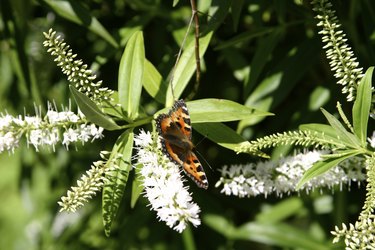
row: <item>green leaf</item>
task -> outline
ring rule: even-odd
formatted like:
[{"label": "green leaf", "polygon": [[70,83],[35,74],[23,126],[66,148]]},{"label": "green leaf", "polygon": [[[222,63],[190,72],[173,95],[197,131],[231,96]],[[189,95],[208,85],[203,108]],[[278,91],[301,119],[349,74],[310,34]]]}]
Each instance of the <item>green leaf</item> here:
[{"label": "green leaf", "polygon": [[279,247],[295,249],[314,250],[318,249],[321,250],[327,250],[331,249],[328,242],[322,242],[316,239],[308,232],[284,223],[273,223],[275,224],[263,223],[249,222],[238,228],[235,232],[234,239],[241,240],[246,240],[253,241],[269,245],[279,246]]},{"label": "green leaf", "polygon": [[127,113],[129,118],[133,119],[137,118],[144,75],[145,55],[143,35],[141,31],[136,31],[129,40],[122,56],[119,69],[118,81],[119,101],[122,106]]},{"label": "green leaf", "polygon": [[328,88],[321,86],[317,86],[312,92],[309,99],[309,105],[308,103],[309,109],[310,111],[314,111],[318,110],[328,102],[330,98],[331,92]]},{"label": "green leaf", "polygon": [[347,146],[338,135],[336,131],[332,126],[324,124],[310,123],[312,124],[303,124],[299,126],[300,131],[301,130],[308,130],[314,132],[314,135],[322,141],[326,141],[327,144],[335,145],[336,148],[346,148]]},{"label": "green leaf", "polygon": [[143,30],[145,26],[147,26],[150,21],[154,18],[156,13],[152,12],[146,12],[143,14],[134,16],[131,20],[121,25],[123,27],[118,30],[118,34],[120,38],[120,46],[125,46],[126,44],[130,38],[135,32]]},{"label": "green leaf", "polygon": [[246,141],[243,137],[238,134],[233,130],[227,126],[221,123],[199,123],[193,125],[193,129],[194,129],[211,140],[212,141],[223,147],[233,150],[239,146],[242,142],[246,142]]},{"label": "green leaf", "polygon": [[291,216],[295,215],[299,213],[304,209],[303,205],[304,205],[300,198],[294,197],[292,197],[285,200],[283,200],[269,208],[257,214],[256,219],[257,222],[264,223],[273,224],[277,222],[281,222],[282,220],[286,219]]},{"label": "green leaf", "polygon": [[179,0],[173,0],[173,5],[172,6],[174,7],[178,4]]},{"label": "green leaf", "polygon": [[91,99],[82,93],[77,90],[74,86],[70,85],[69,86],[70,90],[77,104],[84,115],[86,116],[87,120],[107,130],[117,130],[122,128],[116,124],[113,119],[104,114]]},{"label": "green leaf", "polygon": [[143,166],[140,164],[138,164],[135,168],[135,175],[134,179],[132,183],[132,187],[131,202],[131,208],[135,208],[134,207],[140,195],[144,189],[142,184],[141,177],[142,179],[141,174],[140,172]]},{"label": "green leaf", "polygon": [[243,94],[243,98],[247,98],[251,92],[251,91],[258,83],[259,77],[263,71],[265,66],[269,59],[272,55],[272,53],[277,46],[282,36],[280,29],[276,29],[268,35],[263,37],[259,39],[259,43],[258,45],[251,63],[251,68],[248,79],[248,82],[245,83]]},{"label": "green leaf", "polygon": [[293,249],[320,250],[326,250],[331,249],[326,242],[322,242],[314,238],[307,232],[282,223],[269,223],[249,222],[239,227],[235,227],[232,223],[222,216],[211,214],[206,214],[203,218],[203,222],[208,226],[222,235],[229,240],[243,240],[252,241],[269,245],[289,248]]},{"label": "green leaf", "polygon": [[145,62],[144,74],[144,78],[143,85],[145,89],[148,93],[151,96],[157,101],[160,103],[164,104],[166,100],[166,94],[168,86],[166,81],[163,81],[162,77],[158,71],[154,66],[152,63],[147,60]]},{"label": "green leaf", "polygon": [[267,116],[272,115],[271,113],[260,111],[240,104],[229,100],[221,99],[198,99],[200,100],[191,101],[186,103],[193,123],[214,122],[223,122],[247,119],[259,116]]},{"label": "green leaf", "polygon": [[[307,39],[302,43],[291,49],[287,55],[272,69],[267,73],[268,77],[262,80],[252,92],[246,101],[244,105],[249,106],[265,111],[271,110],[289,97],[290,92],[295,88],[295,86],[311,67],[314,64],[317,57],[315,56],[321,49],[320,45],[312,39]],[[241,121],[238,126],[238,131],[242,131],[245,127],[256,124],[263,120],[266,117],[256,117],[251,119]]]},{"label": "green leaf", "polygon": [[114,90],[110,96],[110,100],[108,100],[108,105],[107,105],[102,109],[104,113],[113,117],[118,118],[123,120],[127,117],[124,117],[124,113],[122,109],[119,105],[116,105],[119,103],[118,98],[118,92]]},{"label": "green leaf", "polygon": [[235,234],[236,229],[232,222],[226,219],[224,216],[220,215],[212,214],[207,214],[203,215],[203,223],[210,227],[224,236],[228,239],[232,239],[232,238]]},{"label": "green leaf", "polygon": [[114,47],[117,48],[118,44],[116,41],[94,16],[92,16],[89,11],[81,4],[77,1],[71,1],[61,0],[57,1],[47,0],[42,0],[59,15],[64,18],[80,25],[87,27],[88,29],[104,39]]},{"label": "green leaf", "polygon": [[[173,81],[168,87],[166,102],[166,106],[171,106],[175,99],[179,98],[193,75],[196,69],[195,52],[195,40],[192,40],[187,46],[182,54],[179,62],[176,68],[172,71],[173,77]],[[202,58],[208,46],[212,36],[213,32],[209,32],[204,36],[199,39],[200,46],[199,48],[200,58]],[[173,93],[171,92],[173,87]]]},{"label": "green leaf", "polygon": [[332,168],[336,166],[341,162],[347,159],[356,155],[360,154],[362,152],[359,150],[344,150],[346,151],[341,151],[340,156],[341,157],[335,158],[328,158],[324,160],[319,161],[313,164],[313,166],[306,171],[299,182],[298,183],[296,189],[300,189],[304,184],[313,178],[318,176],[324,173]]},{"label": "green leaf", "polygon": [[338,119],[322,108],[321,109],[322,111],[328,121],[332,127],[336,132],[337,135],[342,141],[346,145],[351,148],[360,148],[361,144],[358,138],[353,134],[347,131],[343,125],[342,125]]},{"label": "green leaf", "polygon": [[238,28],[238,24],[241,16],[241,11],[243,7],[244,3],[244,0],[234,0],[236,1],[232,1],[231,6],[231,11],[233,19],[233,28],[235,32],[236,32]]},{"label": "green leaf", "polygon": [[352,112],[353,114],[353,126],[354,132],[359,139],[363,147],[366,145],[367,135],[367,129],[369,117],[371,102],[372,94],[371,85],[373,71],[374,67],[370,67],[366,72],[359,85],[357,90],[357,94],[356,99],[354,103]]},{"label": "green leaf", "polygon": [[134,135],[132,130],[130,129],[122,134],[118,139],[112,151],[110,156],[109,161],[119,154],[122,154],[122,156],[117,163],[119,168],[112,171],[106,176],[107,180],[104,185],[102,197],[102,206],[103,220],[104,228],[106,236],[109,236],[110,234],[112,224],[117,214],[123,195],[129,174],[129,171],[132,169],[131,160],[133,145],[133,139]]}]

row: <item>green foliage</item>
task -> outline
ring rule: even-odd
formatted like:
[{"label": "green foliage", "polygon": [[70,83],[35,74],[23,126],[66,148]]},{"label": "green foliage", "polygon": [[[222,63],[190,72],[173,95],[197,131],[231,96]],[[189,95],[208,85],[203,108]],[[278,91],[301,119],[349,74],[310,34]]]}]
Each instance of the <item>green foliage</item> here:
[{"label": "green foliage", "polygon": [[119,158],[118,168],[110,172],[107,176],[107,181],[104,186],[103,190],[102,201],[103,221],[105,233],[108,237],[110,235],[111,227],[114,220],[118,212],[122,198],[124,193],[130,170],[132,169],[131,161],[133,146],[133,133],[130,128],[122,134],[118,139],[111,153],[110,159],[118,154],[122,155],[120,160]]},{"label": "green foliage", "polygon": [[138,31],[131,36],[128,42],[120,62],[118,81],[119,101],[125,111],[128,118],[133,119],[138,116],[138,112],[141,93],[142,88],[143,76],[145,60],[145,53],[144,48],[143,37],[142,32]]},{"label": "green foliage", "polygon": [[[196,66],[193,33],[189,31],[178,66],[173,67],[191,16],[189,1],[75,1],[0,1],[0,52],[0,111],[18,115],[32,112],[34,103],[40,105],[52,99],[57,105],[66,104],[71,96],[89,121],[108,130],[102,143],[77,145],[77,151],[57,148],[54,154],[41,150],[38,155],[24,145],[11,156],[1,155],[0,196],[4,204],[0,210],[1,249],[136,249],[140,248],[177,249],[261,249],[332,249],[330,232],[336,224],[347,221],[359,213],[362,201],[356,198],[364,195],[363,191],[353,188],[352,192],[336,192],[330,195],[333,209],[322,215],[313,206],[320,196],[316,193],[279,201],[257,198],[245,200],[225,197],[213,188],[217,178],[216,170],[223,165],[253,160],[247,154],[235,155],[243,152],[265,157],[281,150],[281,145],[324,148],[332,151],[306,173],[299,185],[320,175],[343,160],[356,155],[368,157],[367,170],[369,174],[368,192],[361,220],[364,224],[374,206],[373,156],[367,142],[372,126],[368,115],[372,110],[372,67],[363,76],[346,43],[348,38],[365,68],[374,60],[372,13],[375,5],[372,1],[349,1],[333,6],[341,16],[333,19],[349,36],[342,36],[340,31],[322,33],[329,48],[337,42],[339,49],[332,51],[335,63],[344,62],[347,70],[335,73],[348,99],[355,100],[354,105],[344,103],[340,114],[352,112],[352,131],[341,114],[342,122],[333,114],[335,104],[341,97],[324,58],[319,34],[312,17],[319,13],[318,21],[326,29],[335,12],[326,12],[327,1],[313,1],[317,13],[312,12],[312,5],[290,1],[198,1],[201,33],[199,38],[202,76],[196,99],[187,102],[194,130],[208,138],[196,146],[212,168],[213,172],[204,164],[211,187],[206,191],[195,189],[194,183],[189,182],[194,198],[201,207],[203,220],[200,227],[187,229],[182,236],[156,221],[155,212],[150,212],[142,193],[139,176],[141,165],[132,172],[133,137],[140,127],[151,130],[155,115],[167,111],[175,99],[187,97],[191,91]],[[106,149],[124,156],[115,163],[120,167],[107,174],[101,199],[94,199],[76,214],[61,214],[56,204],[60,197],[98,157],[98,152]],[[54,57],[68,79],[63,76],[42,45],[43,33],[50,37],[48,48],[55,53]],[[324,106],[323,112],[329,123],[324,122],[319,107]],[[193,133],[195,143],[202,136]],[[51,26],[58,34],[47,33]],[[95,73],[104,81],[95,81]],[[85,61],[76,59],[72,51]],[[282,152],[289,153],[290,147]]]},{"label": "green foliage", "polygon": [[92,100],[82,93],[77,90],[74,86],[70,85],[69,87],[74,98],[78,106],[90,122],[94,123],[108,130],[113,130],[120,129],[121,127],[117,125],[113,119],[102,112]]}]

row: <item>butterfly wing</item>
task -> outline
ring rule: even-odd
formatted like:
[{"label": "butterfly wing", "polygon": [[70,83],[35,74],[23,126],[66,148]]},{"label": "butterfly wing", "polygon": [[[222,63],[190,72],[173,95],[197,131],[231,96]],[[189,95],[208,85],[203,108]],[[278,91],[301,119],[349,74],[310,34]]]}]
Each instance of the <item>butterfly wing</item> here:
[{"label": "butterfly wing", "polygon": [[182,99],[175,102],[169,114],[178,131],[184,135],[190,142],[192,138],[192,131],[190,117],[187,107],[185,102]]},{"label": "butterfly wing", "polygon": [[206,189],[208,188],[208,183],[206,175],[202,166],[196,155],[192,152],[189,152],[189,153],[186,158],[182,165],[185,172],[190,178],[194,180],[199,187]]}]

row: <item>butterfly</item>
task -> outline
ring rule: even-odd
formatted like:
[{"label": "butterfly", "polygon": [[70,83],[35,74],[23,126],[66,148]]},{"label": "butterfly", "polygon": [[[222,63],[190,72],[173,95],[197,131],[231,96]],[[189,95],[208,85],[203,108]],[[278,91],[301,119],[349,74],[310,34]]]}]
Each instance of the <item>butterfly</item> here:
[{"label": "butterfly", "polygon": [[182,167],[184,171],[191,179],[195,181],[198,186],[207,190],[208,186],[207,177],[201,164],[194,152],[193,153],[194,146],[192,142],[192,130],[189,113],[185,102],[181,99],[176,101],[168,114],[160,114],[156,119],[156,125],[158,133],[159,134],[163,153],[173,162]]}]

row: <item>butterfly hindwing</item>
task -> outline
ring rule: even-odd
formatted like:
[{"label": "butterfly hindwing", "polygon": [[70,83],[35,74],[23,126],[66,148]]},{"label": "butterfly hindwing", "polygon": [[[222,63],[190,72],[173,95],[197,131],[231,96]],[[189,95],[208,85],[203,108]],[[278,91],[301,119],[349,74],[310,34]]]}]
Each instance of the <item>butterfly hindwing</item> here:
[{"label": "butterfly hindwing", "polygon": [[197,157],[192,151],[194,146],[191,140],[192,134],[192,129],[190,123],[190,117],[185,103],[183,100],[177,100],[174,104],[172,108],[168,114],[161,114],[156,119],[157,129],[160,136],[163,151],[171,161],[181,166],[186,174],[196,182],[198,186],[207,189],[208,183],[204,170]]},{"label": "butterfly hindwing", "polygon": [[202,166],[200,162],[196,156],[193,152],[190,152],[187,156],[187,157],[183,164],[183,168],[186,174],[194,180],[199,187],[206,189],[208,188],[208,183],[206,175]]}]

